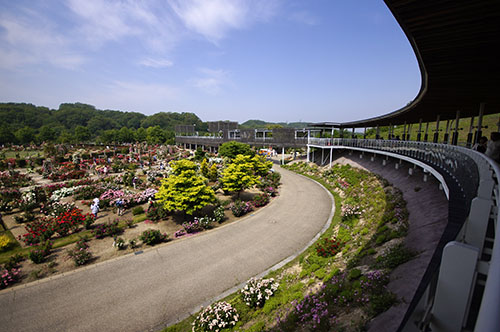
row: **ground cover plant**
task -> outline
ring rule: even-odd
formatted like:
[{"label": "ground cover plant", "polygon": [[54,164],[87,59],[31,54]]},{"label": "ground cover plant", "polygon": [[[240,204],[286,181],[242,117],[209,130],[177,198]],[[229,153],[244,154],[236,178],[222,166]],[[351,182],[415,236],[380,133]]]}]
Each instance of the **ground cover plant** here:
[{"label": "ground cover plant", "polygon": [[[297,258],[282,268],[268,274],[265,278],[274,278],[279,287],[265,303],[250,307],[240,292],[230,295],[223,300],[231,305],[239,314],[238,323],[226,330],[239,331],[354,331],[364,330],[371,319],[386,310],[397,301],[395,295],[389,292],[386,287],[391,271],[397,266],[414,257],[417,253],[409,253],[403,241],[407,229],[408,215],[401,192],[381,177],[346,165],[335,165],[329,171],[312,164],[300,162],[290,164],[287,168],[312,178],[324,185],[333,195],[335,199],[336,211],[330,228],[322,235],[318,241]],[[194,315],[184,321],[165,329],[167,332],[191,330],[191,326],[198,316]]]}]

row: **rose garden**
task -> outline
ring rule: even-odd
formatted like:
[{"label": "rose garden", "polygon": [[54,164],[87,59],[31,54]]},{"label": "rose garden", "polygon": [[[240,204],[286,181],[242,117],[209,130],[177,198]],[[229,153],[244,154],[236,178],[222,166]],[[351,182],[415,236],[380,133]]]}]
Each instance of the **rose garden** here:
[{"label": "rose garden", "polygon": [[[0,207],[2,218],[0,238],[1,288],[7,288],[77,269],[81,266],[104,261],[123,255],[140,252],[152,246],[167,242],[178,241],[234,221],[266,205],[279,194],[280,174],[272,169],[272,163],[259,156],[247,145],[231,142],[221,146],[217,155],[198,150],[185,150],[177,147],[139,144],[116,147],[97,146],[82,148],[46,145],[29,151],[2,151],[0,182]],[[284,267],[270,273],[263,279],[250,279],[241,291],[203,309],[197,314],[167,329],[171,331],[216,331],[220,330],[277,331],[305,330],[329,331],[333,328],[354,331],[397,302],[396,296],[386,289],[392,270],[411,259],[417,254],[405,247],[403,242],[408,226],[408,212],[400,191],[381,177],[346,165],[334,165],[330,170],[302,162],[296,162],[284,167],[320,182],[335,198],[336,211],[331,225],[316,243]],[[92,208],[97,203],[99,210]]]},{"label": "rose garden", "polygon": [[[18,158],[4,158],[0,165],[0,210],[3,217],[0,236],[1,288],[31,281],[74,269],[82,265],[106,260],[164,242],[177,240],[233,221],[254,210],[266,205],[277,195],[280,177],[279,173],[271,171],[271,163],[245,149],[239,155],[238,146],[223,150],[220,157],[200,151],[192,152],[171,146],[150,146],[140,144],[120,147],[69,148],[65,146],[46,146],[34,151],[17,151]],[[98,199],[99,210],[96,219],[89,206]],[[22,152],[28,157],[19,157]],[[3,151],[4,155],[13,151]]]}]

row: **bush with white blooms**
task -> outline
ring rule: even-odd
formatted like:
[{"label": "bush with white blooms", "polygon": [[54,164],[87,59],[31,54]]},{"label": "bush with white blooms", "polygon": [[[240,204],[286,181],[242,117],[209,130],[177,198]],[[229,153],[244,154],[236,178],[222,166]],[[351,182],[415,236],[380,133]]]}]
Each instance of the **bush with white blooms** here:
[{"label": "bush with white blooms", "polygon": [[278,288],[279,284],[275,282],[273,278],[267,279],[259,279],[251,278],[244,287],[241,291],[242,296],[243,300],[248,306],[253,307],[262,307],[266,301],[273,295]]},{"label": "bush with white blooms", "polygon": [[233,327],[235,326],[237,322],[239,317],[235,308],[232,307],[229,303],[222,301],[211,305],[201,311],[192,324],[193,325],[192,332],[212,331],[217,332],[223,329]]}]

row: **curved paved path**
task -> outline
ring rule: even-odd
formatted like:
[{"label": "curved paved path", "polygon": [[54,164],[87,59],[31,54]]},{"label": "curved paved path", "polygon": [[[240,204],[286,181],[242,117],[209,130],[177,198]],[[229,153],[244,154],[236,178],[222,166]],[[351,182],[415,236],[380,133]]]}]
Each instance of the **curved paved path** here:
[{"label": "curved paved path", "polygon": [[172,242],[137,255],[130,255],[84,268],[68,274],[0,292],[0,326],[2,331],[139,331],[156,330],[185,316],[199,306],[235,286],[260,273],[305,247],[323,227],[328,220],[332,207],[331,195],[311,180],[281,169],[283,183],[280,196],[267,207],[240,221],[193,237]]}]

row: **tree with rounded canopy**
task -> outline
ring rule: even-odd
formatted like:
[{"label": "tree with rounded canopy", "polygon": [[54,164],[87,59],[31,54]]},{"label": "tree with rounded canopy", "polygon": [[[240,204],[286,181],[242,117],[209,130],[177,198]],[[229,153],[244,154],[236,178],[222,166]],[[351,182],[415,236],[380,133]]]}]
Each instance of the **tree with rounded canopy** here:
[{"label": "tree with rounded canopy", "polygon": [[196,174],[195,170],[189,169],[183,171],[179,174],[173,174],[166,179],[162,180],[161,186],[158,192],[155,196],[159,203],[163,205],[164,209],[171,211],[182,211],[189,215],[192,215],[206,206],[214,202],[216,198],[213,189],[207,186],[205,178]]},{"label": "tree with rounded canopy", "polygon": [[192,161],[184,159],[180,159],[182,160],[172,162],[171,168],[172,166],[172,170],[175,175],[179,175],[183,172],[189,170],[196,171],[198,167],[196,163]]},{"label": "tree with rounded canopy", "polygon": [[266,160],[263,156],[255,155],[251,160],[253,164],[255,174],[258,176],[266,176],[269,172],[272,167],[272,162],[270,161],[266,161]]},{"label": "tree with rounded canopy", "polygon": [[255,155],[255,153],[248,144],[238,142],[234,141],[230,141],[230,142],[223,143],[219,148],[219,155],[225,157],[232,159],[233,159],[238,155],[244,155],[249,156],[251,157]]},{"label": "tree with rounded canopy", "polygon": [[241,192],[259,183],[259,177],[255,171],[254,162],[252,157],[245,155],[238,155],[233,159],[232,163],[227,166],[222,173],[221,181],[223,190],[231,192],[237,192],[239,197]]}]

